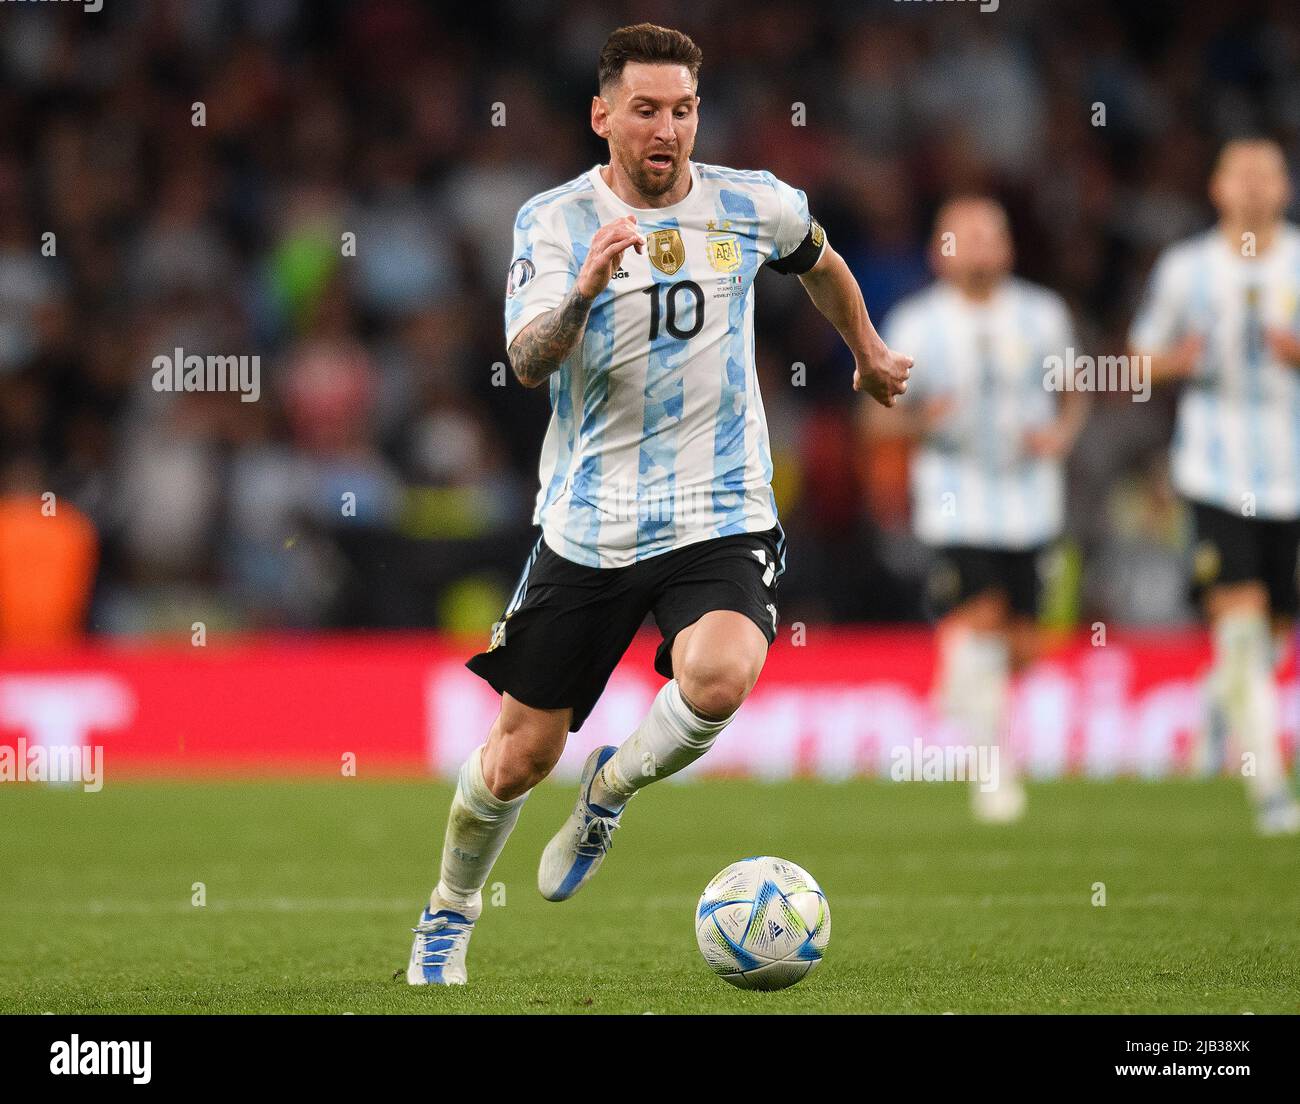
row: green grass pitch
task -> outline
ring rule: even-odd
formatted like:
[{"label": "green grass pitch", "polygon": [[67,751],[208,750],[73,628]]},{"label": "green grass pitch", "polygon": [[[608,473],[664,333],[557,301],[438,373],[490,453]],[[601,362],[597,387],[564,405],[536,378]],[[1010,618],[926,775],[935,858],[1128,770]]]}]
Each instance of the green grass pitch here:
[{"label": "green grass pitch", "polygon": [[[392,974],[405,966],[415,917],[432,881],[450,796],[448,785],[405,781],[118,782],[95,794],[22,785],[0,786],[0,1012],[406,1013],[945,1012],[1297,1012],[1300,1008],[1300,851],[1295,840],[1259,840],[1251,833],[1244,793],[1234,782],[1070,782],[1032,785],[1026,821],[1010,828],[978,827],[968,819],[965,787],[953,784],[707,782],[659,785],[636,798],[600,875],[569,903],[545,903],[534,888],[537,856],[573,801],[572,785],[543,785],[530,799],[491,881],[504,887],[504,903],[487,906],[470,950],[466,989],[412,989]],[[772,994],[737,992],[708,971],[694,946],[692,909],[707,879],[731,861],[757,853],[775,853],[807,867],[829,896],[833,930],[825,963],[794,989]],[[196,881],[206,886],[206,907],[190,903]],[[1105,907],[1092,904],[1097,882],[1105,883]]]}]

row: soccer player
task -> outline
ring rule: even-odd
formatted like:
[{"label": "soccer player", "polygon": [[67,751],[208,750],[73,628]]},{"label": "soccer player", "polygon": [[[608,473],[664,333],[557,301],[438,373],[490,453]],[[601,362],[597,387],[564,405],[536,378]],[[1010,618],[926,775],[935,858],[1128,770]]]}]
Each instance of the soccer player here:
[{"label": "soccer player", "polygon": [[1037,655],[1041,642],[1036,623],[1041,555],[1060,534],[1063,522],[1063,462],[1086,418],[1087,403],[1079,391],[1049,391],[1048,357],[1064,358],[1073,338],[1069,312],[1058,294],[1012,276],[1013,247],[1005,210],[989,197],[954,198],[939,211],[935,224],[931,258],[938,280],[895,306],[883,331],[890,346],[916,349],[926,370],[896,412],[868,414],[868,432],[903,433],[918,442],[910,467],[915,535],[934,552],[927,584],[927,601],[937,618],[936,699],[941,709],[978,745],[997,749],[997,778],[972,785],[973,810],[979,820],[1011,822],[1023,813],[1025,796],[1006,744],[1010,679]]},{"label": "soccer player", "polygon": [[1149,355],[1152,382],[1182,381],[1172,451],[1172,481],[1191,507],[1196,533],[1194,572],[1212,630],[1214,663],[1209,682],[1212,704],[1235,737],[1259,832],[1268,835],[1300,832],[1300,809],[1291,791],[1281,755],[1279,697],[1273,672],[1298,606],[1297,569],[1300,530],[1300,230],[1282,218],[1291,197],[1284,152],[1272,140],[1242,139],[1224,145],[1208,188],[1220,218],[1215,228],[1168,248],[1159,259],[1129,337],[1135,353]]},{"label": "soccer player", "polygon": [[680,31],[643,24],[615,30],[601,51],[590,125],[609,145],[609,162],[529,201],[519,212],[506,293],[506,335],[512,369],[526,387],[549,386],[552,414],[542,449],[535,521],[543,530],[487,649],[468,663],[502,695],[501,709],[484,742],[462,766],[448,822],[439,880],[418,923],[407,974],[410,984],[464,984],[468,941],[481,911],[481,891],[531,789],[553,770],[568,735],[583,724],[647,613],[652,613],[663,638],[654,667],[667,680],[644,720],[622,745],[597,748],[584,764],[575,809],[542,853],[537,880],[543,897],[557,902],[573,896],[600,867],[629,798],[705,754],[754,686],[777,628],[776,587],[786,553],[772,493],[770,451],[754,360],[753,281],[760,266],[795,275],[856,356],[853,386],[888,406],[905,390],[912,358],[892,352],[876,333],[852,274],[810,214],[805,195],[765,172],[722,168],[691,161],[698,122],[700,50]]}]

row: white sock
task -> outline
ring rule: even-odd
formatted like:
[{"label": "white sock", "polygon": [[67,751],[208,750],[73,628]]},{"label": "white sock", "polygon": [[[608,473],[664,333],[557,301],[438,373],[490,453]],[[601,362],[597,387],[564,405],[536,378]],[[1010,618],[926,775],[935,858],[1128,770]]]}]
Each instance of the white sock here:
[{"label": "white sock", "polygon": [[[1222,695],[1222,705],[1240,752],[1251,753],[1253,773],[1245,773],[1246,788],[1256,801],[1266,800],[1284,789],[1286,784],[1279,739],[1280,719],[1279,697],[1273,673],[1274,649],[1268,623],[1263,614],[1233,613],[1218,619],[1213,628],[1216,664],[1222,671],[1217,687]],[[1237,769],[1246,770],[1244,761]]]},{"label": "white sock", "polygon": [[638,790],[679,771],[702,756],[712,745],[717,735],[733,719],[711,720],[701,717],[692,710],[682,695],[677,680],[672,679],[659,691],[647,715],[635,732],[623,743],[592,780],[591,797],[592,803],[615,812]]},{"label": "white sock", "polygon": [[482,746],[474,750],[459,772],[458,783],[450,811],[441,862],[441,876],[431,898],[436,898],[475,920],[481,911],[481,892],[490,872],[518,818],[527,793],[506,802],[496,798],[487,786],[481,769]]},{"label": "white sock", "polygon": [[1003,740],[1007,716],[1010,674],[1009,650],[1005,638],[998,634],[960,631],[945,642],[940,687],[940,701],[945,712],[966,732],[968,738],[977,747],[998,748],[997,785],[1014,781],[1014,767]]}]

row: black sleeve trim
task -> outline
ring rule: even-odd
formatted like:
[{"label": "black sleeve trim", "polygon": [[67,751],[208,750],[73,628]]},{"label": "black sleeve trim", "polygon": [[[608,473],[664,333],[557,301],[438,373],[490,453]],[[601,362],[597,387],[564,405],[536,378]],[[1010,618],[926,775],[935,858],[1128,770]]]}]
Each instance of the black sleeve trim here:
[{"label": "black sleeve trim", "polygon": [[801,275],[812,269],[821,257],[825,244],[824,230],[815,218],[810,218],[809,230],[802,242],[792,251],[783,258],[767,262],[770,269],[783,274]]}]

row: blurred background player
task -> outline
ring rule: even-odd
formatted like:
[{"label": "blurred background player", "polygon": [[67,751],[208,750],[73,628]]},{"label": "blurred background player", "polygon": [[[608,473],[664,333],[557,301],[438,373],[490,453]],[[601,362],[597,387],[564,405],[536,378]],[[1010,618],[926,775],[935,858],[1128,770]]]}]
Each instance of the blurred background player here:
[{"label": "blurred background player", "polygon": [[1281,751],[1279,694],[1274,675],[1298,606],[1297,553],[1300,548],[1300,239],[1299,230],[1282,218],[1291,196],[1286,161],[1276,142],[1241,138],[1223,146],[1208,189],[1220,218],[1215,228],[1171,246],[1160,256],[1129,338],[1136,353],[1150,355],[1153,381],[1183,381],[1172,448],[1172,481],[1192,509],[1196,533],[1194,573],[1212,629],[1214,659],[1209,684],[1211,709],[1220,713],[1237,743],[1260,833],[1279,834],[1300,832],[1300,812],[1287,779]]},{"label": "blurred background player", "polygon": [[885,321],[886,343],[914,349],[919,368],[897,412],[868,411],[872,432],[905,433],[918,442],[910,467],[913,522],[917,537],[934,552],[927,588],[931,612],[939,616],[936,694],[940,708],[976,745],[999,747],[997,784],[971,786],[974,811],[979,819],[1005,823],[1022,815],[1025,799],[1006,740],[1010,679],[1038,654],[1039,556],[1061,533],[1064,517],[1063,462],[1086,418],[1087,401],[1075,390],[1056,394],[1045,387],[1046,357],[1064,357],[1073,340],[1069,312],[1057,293],[1012,276],[1013,247],[1006,211],[991,198],[973,196],[953,199],[941,208],[935,223],[931,259],[938,281],[900,302]]}]

